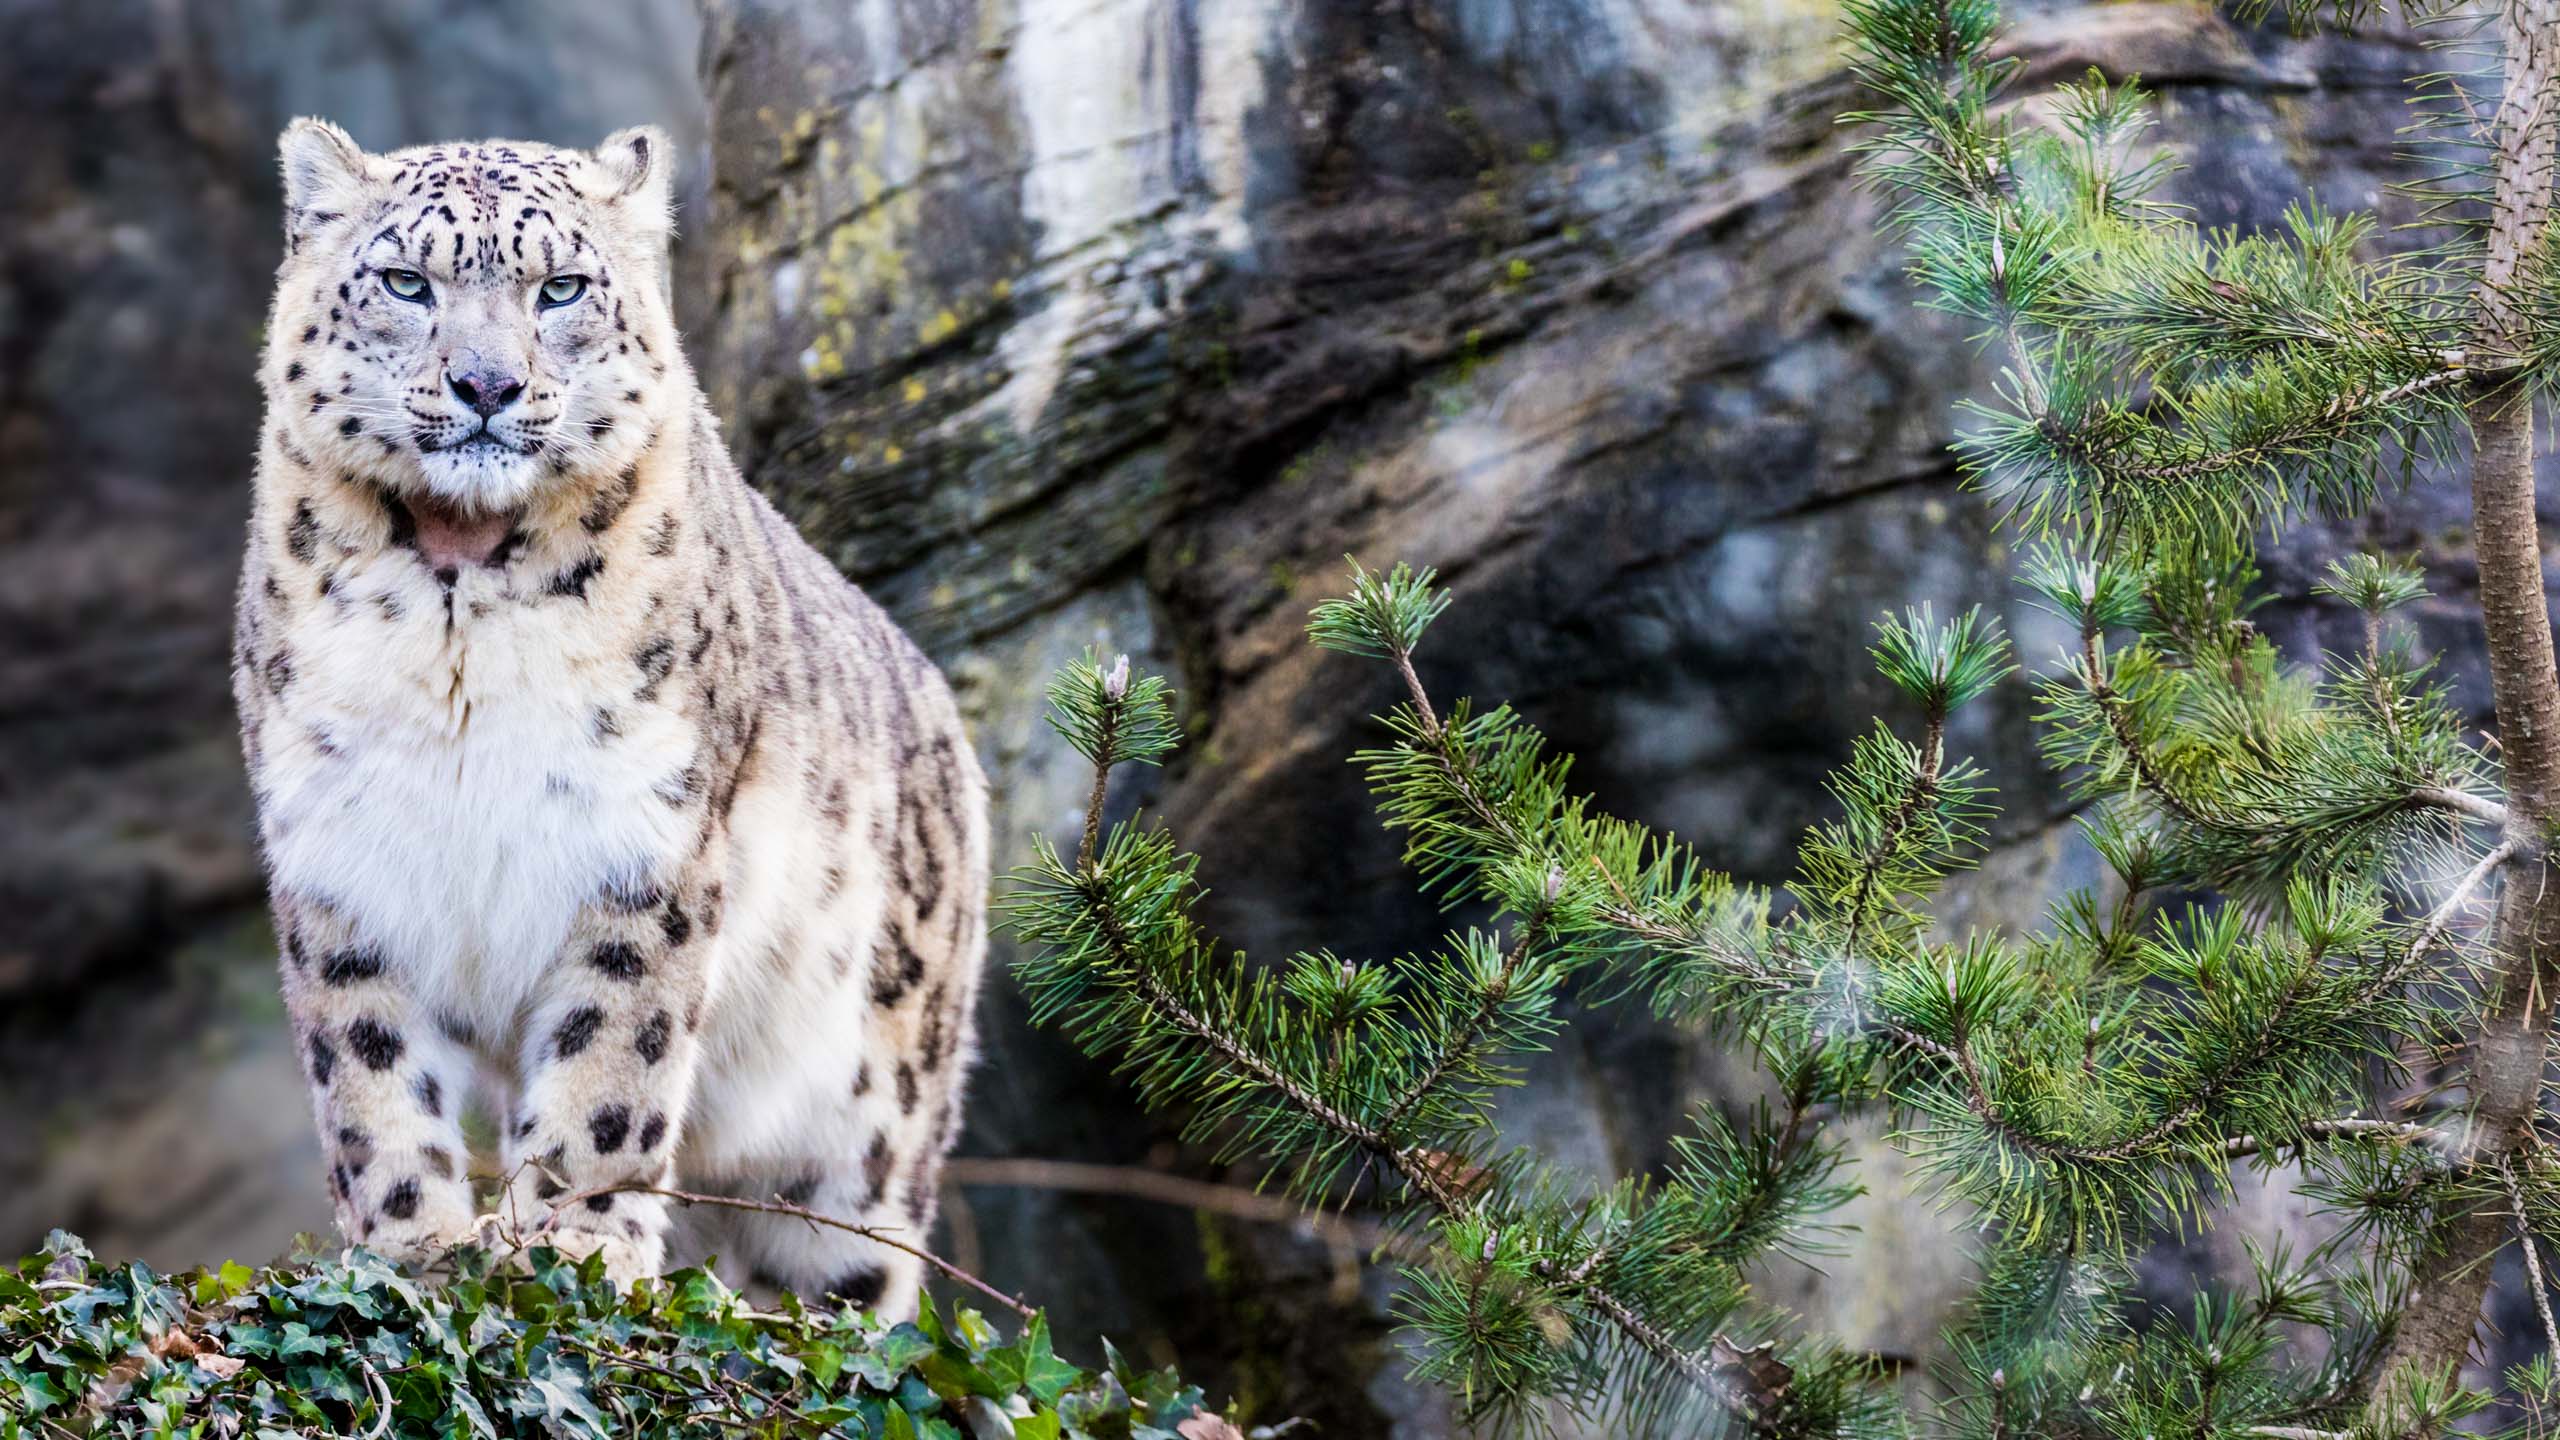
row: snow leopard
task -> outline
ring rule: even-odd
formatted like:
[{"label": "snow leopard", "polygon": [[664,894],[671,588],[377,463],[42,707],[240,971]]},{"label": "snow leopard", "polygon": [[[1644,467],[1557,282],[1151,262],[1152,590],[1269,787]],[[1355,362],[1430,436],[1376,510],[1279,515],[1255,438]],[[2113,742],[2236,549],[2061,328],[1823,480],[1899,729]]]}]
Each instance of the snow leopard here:
[{"label": "snow leopard", "polygon": [[[276,932],[283,996],[318,1123],[336,1222],[348,1241],[419,1260],[499,1226],[635,1281],[716,1253],[737,1281],[911,1314],[944,1157],[959,1122],[986,936],[987,790],[951,690],[921,650],[742,479],[680,346],[670,306],[671,146],[654,127],[620,130],[591,151],[493,139],[369,153],[335,125],[303,118],[280,137],[287,230],[260,373],[266,400],[236,620],[234,684]],[[773,1214],[671,1201],[668,1190],[783,1204],[865,1225],[891,1243]],[[465,1110],[486,1118],[475,1160]]]}]

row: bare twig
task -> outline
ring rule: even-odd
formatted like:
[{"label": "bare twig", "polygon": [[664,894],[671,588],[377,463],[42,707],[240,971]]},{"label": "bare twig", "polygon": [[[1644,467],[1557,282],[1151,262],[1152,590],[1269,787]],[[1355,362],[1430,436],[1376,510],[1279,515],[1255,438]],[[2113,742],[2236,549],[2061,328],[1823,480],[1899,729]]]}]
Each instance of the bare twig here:
[{"label": "bare twig", "polygon": [[1031,1158],[951,1157],[944,1162],[944,1179],[955,1185],[1021,1188],[1128,1197],[1250,1221],[1280,1225],[1305,1225],[1320,1237],[1366,1250],[1412,1253],[1412,1241],[1378,1225],[1302,1205],[1286,1197],[1135,1166],[1118,1166]]},{"label": "bare twig", "polygon": [[[2460,1145],[2457,1138],[2446,1132],[2415,1123],[2361,1118],[2350,1118],[2315,1122],[2305,1127],[2304,1139],[2368,1139],[2397,1144],[2418,1146],[2458,1159]],[[2226,1158],[2238,1159],[2261,1153],[2268,1147],[2260,1136],[2239,1134],[2224,1141],[2223,1152]]]},{"label": "bare twig", "polygon": [[388,1387],[369,1361],[359,1357],[358,1364],[367,1384],[368,1392],[375,1400],[377,1414],[373,1424],[366,1433],[365,1440],[378,1440],[389,1431],[393,1410],[393,1401]]},{"label": "bare twig", "polygon": [[2462,909],[2488,877],[2518,853],[2521,842],[2511,837],[2495,847],[2469,870],[2432,912],[2404,955],[2401,968],[2412,966],[2447,932]]},{"label": "bare twig", "polygon": [[735,1390],[742,1389],[770,1405],[775,1398],[762,1388],[725,1378],[716,1367],[696,1378],[639,1358],[630,1351],[603,1351],[564,1333],[556,1335],[557,1342],[604,1365],[642,1371],[669,1380],[684,1392],[698,1397],[706,1395],[734,1411],[734,1417],[694,1410],[687,1418],[708,1421],[734,1433],[760,1434],[739,1409]]},{"label": "bare twig", "polygon": [[2507,818],[2507,808],[2498,802],[2449,787],[2427,786],[2411,791],[2411,801],[2418,805],[2452,811],[2485,823],[2503,826]]},{"label": "bare twig", "polygon": [[2560,1322],[2555,1322],[2546,1281],[2532,1229],[2526,1215],[2522,1188],[2508,1160],[2501,1156],[2499,1167],[2513,1210],[2514,1227],[2528,1275],[2529,1286],[2546,1338],[2547,1354],[2560,1356]]},{"label": "bare twig", "polygon": [[[1331,1270],[1330,1294],[1344,1305],[1357,1299],[1363,1262],[1382,1255],[1403,1261],[1421,1258],[1428,1249],[1413,1237],[1364,1219],[1353,1218],[1242,1186],[1204,1181],[1151,1169],[1040,1159],[953,1157],[945,1161],[943,1176],[949,1186],[1023,1188],[1132,1198],[1245,1221],[1302,1229],[1324,1247]],[[944,1213],[955,1218],[969,1209],[965,1195],[950,1195]]]},{"label": "bare twig", "polygon": [[583,1192],[554,1202],[554,1214],[588,1198],[621,1193],[655,1195],[687,1206],[700,1205],[792,1217],[810,1224],[852,1234],[915,1257],[947,1277],[1001,1303],[1026,1321],[1037,1315],[1035,1308],[921,1247],[897,1239],[878,1228],[836,1218],[780,1199],[764,1201],[692,1192],[639,1183],[623,1183]]}]

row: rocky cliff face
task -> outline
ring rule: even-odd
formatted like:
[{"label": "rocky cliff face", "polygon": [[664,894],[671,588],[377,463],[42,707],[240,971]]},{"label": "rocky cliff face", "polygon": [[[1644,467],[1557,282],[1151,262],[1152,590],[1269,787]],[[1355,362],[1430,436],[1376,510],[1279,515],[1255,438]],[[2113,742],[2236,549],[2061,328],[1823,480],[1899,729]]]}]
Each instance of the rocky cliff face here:
[{"label": "rocky cliff face", "polygon": [[[1131,651],[1181,684],[1194,740],[1168,775],[1125,790],[1204,850],[1222,932],[1255,952],[1400,950],[1435,932],[1342,758],[1367,740],[1380,676],[1302,646],[1298,626],[1350,554],[1439,565],[1460,594],[1423,667],[1436,689],[1514,702],[1571,749],[1603,803],[1672,828],[1751,879],[1782,879],[1824,773],[1889,699],[1867,669],[1865,619],[1902,604],[1985,605],[2041,660],[2054,638],[2008,583],[2013,557],[1947,461],[1954,402],[1990,377],[1956,328],[1916,308],[1832,118],[1856,98],[1825,66],[1828,12],[1616,0],[1424,0],[1396,5],[1167,0],[708,0],[699,43],[709,190],[687,211],[682,299],[695,357],[748,471],[953,670],[997,785],[1007,853],[1077,824],[1084,779],[1036,716],[1044,678],[1087,644]],[[192,12],[139,61],[69,21],[14,46],[0,105],[59,162],[13,172],[0,307],[0,605],[36,642],[8,660],[12,904],[41,923],[0,947],[0,999],[50,1044],[15,1082],[52,1088],[146,1039],[115,1097],[0,1147],[40,1181],[0,1211],[0,1238],[61,1221],[181,1262],[320,1216],[289,1072],[251,1001],[227,1007],[239,1050],[207,1057],[184,1003],[259,992],[254,939],[169,948],[255,889],[222,692],[221,632],[252,419],[248,359],[274,231],[265,139],[290,110],[333,112],[372,143],[499,129],[573,140],[629,119],[687,114],[691,33],[658,6],[644,35],[577,4],[545,8],[541,42],[515,45],[495,9],[456,20],[481,64],[406,52],[394,23]],[[1057,1309],[1059,1328],[1169,1354],[1258,1413],[1320,1415],[1336,1434],[1444,1434],[1434,1403],[1394,1380],[1377,1278],[1345,1286],[1323,1246],[1266,1228],[1059,1190],[968,1187],[945,1244]],[[2097,67],[2159,88],[2164,139],[2191,163],[2176,195],[2210,224],[2262,225],[2302,193],[2387,213],[2404,80],[2436,62],[2391,32],[2303,41],[2242,30],[2182,4],[2038,8],[2016,39],[2034,86]],[[1654,1165],[1686,1110],[1748,1099],[1753,1081],[1697,1039],[1629,1019],[1580,1030],[1505,1111],[1513,1135],[1608,1175]],[[967,1153],[1181,1163],[1105,1072],[1036,1031],[997,984]],[[1772,1273],[1772,1296],[1880,1352],[1925,1350],[1957,1282],[1955,1222],[1906,1204],[1869,1204],[1864,1238],[1830,1278]],[[2091,868],[2031,751],[2026,693],[2012,687],[1959,737],[2004,787],[1998,854],[1950,905],[1959,923],[2016,923]],[[2452,601],[2428,631],[2483,712],[2458,493],[2420,488],[2356,531],[2298,530],[2271,552],[2272,625],[2308,653],[2333,622],[2302,597],[2340,543],[2424,550]],[[185,1124],[212,1085],[266,1098],[242,1146]],[[120,1146],[64,1132],[103,1113],[141,1127]],[[136,359],[177,347],[190,380],[169,386]]]}]

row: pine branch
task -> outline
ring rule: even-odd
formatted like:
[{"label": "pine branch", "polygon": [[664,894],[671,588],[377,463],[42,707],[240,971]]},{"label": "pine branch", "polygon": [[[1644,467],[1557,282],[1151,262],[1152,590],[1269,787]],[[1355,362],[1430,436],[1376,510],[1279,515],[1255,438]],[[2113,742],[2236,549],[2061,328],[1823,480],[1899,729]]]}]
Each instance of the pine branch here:
[{"label": "pine branch", "polygon": [[1889,860],[1910,822],[1936,795],[1943,761],[1944,715],[1932,713],[1919,752],[1921,758],[1903,798],[1886,823],[1866,865],[1861,868],[1846,907],[1847,929],[1841,945],[1846,954],[1859,954],[1859,942],[1870,904]]},{"label": "pine branch", "polygon": [[[1095,765],[1088,795],[1078,852],[1079,865],[1089,869],[1093,863],[1101,836],[1110,770],[1107,765]],[[1112,704],[1102,710],[1096,736],[1097,751],[1106,755],[1115,753],[1121,707]],[[1104,696],[1117,701],[1124,690],[1128,661],[1124,654],[1118,660],[1111,678],[1105,681]]]},{"label": "pine branch", "polygon": [[[1438,1046],[1428,1066],[1389,1107],[1375,1128],[1383,1135],[1392,1135],[1401,1121],[1453,1071],[1475,1060],[1485,1030],[1525,959],[1539,943],[1551,911],[1542,907],[1523,919],[1503,960],[1496,984],[1482,992],[1478,1003],[1456,1033]],[[1561,890],[1561,874],[1554,872],[1545,899],[1551,907]]]},{"label": "pine branch", "polygon": [[[2456,364],[2373,391],[2356,384],[2330,395],[2322,403],[2280,417],[2231,444],[2196,448],[2177,459],[2153,462],[2127,462],[2118,458],[2126,443],[2121,436],[2093,442],[2051,416],[2032,417],[2062,455],[2097,478],[2102,486],[2121,491],[2137,486],[2175,485],[2298,464],[2349,438],[2365,424],[2395,406],[2465,384],[2473,378],[2469,369]],[[2175,444],[2164,430],[2151,443],[2167,447]]]},{"label": "pine branch", "polygon": [[[1942,1179],[2032,1242],[2058,1214],[2065,1244],[2121,1252],[2154,1216],[2197,1216],[2204,1174],[2276,1148],[2326,1141],[2314,1183],[2379,1237],[2361,1329],[2318,1317],[2342,1342],[2323,1382],[2267,1404],[2273,1331],[2201,1302],[2184,1350],[2125,1336],[2115,1397],[2072,1399],[2062,1376],[2097,1353],[2089,1333],[2055,1341],[2016,1390],[1996,1362],[1972,1367],[1967,1433],[2063,1418],[2068,1433],[2321,1435],[2379,1393],[2358,1429],[2422,1440],[2485,1402],[2452,1378],[2475,1328],[2490,1254],[2528,1233],[2511,1156],[2534,1145],[2560,973],[2560,872],[2547,839],[2560,825],[2560,706],[2533,497],[2531,393],[2560,374],[2560,251],[2548,222],[2560,135],[2560,0],[2514,0],[2483,16],[2504,57],[2486,142],[2479,243],[2372,260],[2373,222],[2300,207],[2265,232],[2209,234],[2140,198],[2161,168],[2132,158],[2140,99],[2095,77],[2030,108],[1995,104],[2018,62],[1996,56],[1989,0],[1853,0],[1854,67],[1886,104],[1864,149],[1910,242],[1911,274],[1939,306],[1977,319],[2012,367],[1958,443],[1968,474],[2030,532],[2075,537],[2102,558],[2041,564],[2029,580],[2081,633],[2079,652],[2046,690],[2046,752],[2085,795],[2128,794],[2100,848],[2114,864],[2138,825],[2144,880],[2216,894],[2186,926],[2076,901],[2050,933],[2013,945],[1930,945],[1921,927],[1878,926],[1870,896],[1892,893],[1912,782],[1895,749],[1860,750],[1845,769],[1843,840],[1812,844],[1796,909],[1734,935],[1613,850],[1607,908],[1625,949],[1662,951],[1661,984],[1776,1046],[1848,1033],[1881,1060],[1879,1093],[1921,1116],[1909,1139]],[[2279,654],[2252,625],[2254,535],[2306,509],[2353,512],[2392,456],[2468,463],[2505,794],[2495,799],[2451,701],[2383,631],[2384,613],[2424,593],[2415,569],[2370,557],[2336,567],[2319,589],[2364,611],[2365,650],[2317,672]],[[2371,1103],[2369,1065],[2395,1039],[2449,1035],[2460,1025],[2473,1118],[2460,1134],[2328,1117]],[[2509,870],[2481,944],[2484,984],[2419,984],[2478,895]],[[2458,855],[2469,868],[2420,922],[2387,921]],[[1953,856],[1910,867],[1915,893]],[[2492,1162],[2508,1180],[2504,1205],[2482,1183]],[[2496,826],[2495,848],[2477,855],[2471,825]]]},{"label": "pine branch", "polygon": [[2172,787],[2142,739],[2121,694],[2107,681],[2103,658],[2103,638],[2095,628],[2083,629],[2081,661],[2074,673],[2093,702],[2099,707],[2119,750],[2153,800],[2178,821],[2205,829],[2213,823],[2191,805]]},{"label": "pine branch", "polygon": [[1085,900],[1114,960],[1131,974],[1147,1002],[1173,1026],[1210,1049],[1237,1074],[1275,1093],[1293,1108],[1317,1120],[1341,1137],[1394,1166],[1406,1181],[1453,1217],[1471,1212],[1466,1200],[1435,1167],[1421,1162],[1419,1150],[1394,1144],[1379,1128],[1360,1123],[1292,1079],[1233,1035],[1207,1021],[1165,987],[1132,944],[1110,894],[1089,867],[1085,873]]},{"label": "pine branch", "polygon": [[[2476,760],[2460,749],[2438,692],[2401,702],[2370,699],[2374,689],[2403,683],[2372,664],[2321,692],[2338,703],[2304,705],[2285,694],[2271,648],[2253,635],[2237,644],[2210,642],[2182,668],[2171,667],[2143,641],[2112,665],[2093,617],[2084,616],[2080,653],[2067,671],[2077,699],[2051,688],[2047,753],[2058,762],[2086,766],[2092,791],[2120,773],[2174,825],[2168,856],[2187,877],[2229,889],[2273,891],[2291,875],[2358,870],[2389,864],[2430,814],[2503,824],[2507,807],[2444,780],[2463,777]],[[2178,758],[2174,763],[2153,740],[2148,727],[2171,726]],[[2130,671],[2139,700],[2115,676]],[[2451,839],[2451,829],[2427,828],[2430,838]]]},{"label": "pine branch", "polygon": [[[2309,1122],[2289,1144],[2304,1140],[2373,1140],[2400,1146],[2417,1146],[2458,1158],[2459,1145],[2453,1136],[2437,1129],[2408,1122],[2349,1118]],[[2238,1159],[2256,1155],[2273,1148],[2254,1135],[2238,1135],[2224,1141],[2221,1148],[2225,1159]]]},{"label": "pine branch", "polygon": [[1738,1412],[1749,1416],[1758,1408],[1760,1398],[1740,1390],[1715,1370],[1707,1357],[1679,1345],[1608,1290],[1585,1282],[1577,1282],[1575,1291],[1647,1354],[1676,1370],[1687,1381]]},{"label": "pine branch", "polygon": [[[1390,720],[1400,744],[1369,757],[1391,824],[1414,828],[1413,853],[1427,875],[1464,885],[1515,919],[1505,941],[1471,931],[1439,955],[1363,968],[1308,954],[1273,978],[1219,958],[1191,920],[1195,862],[1160,832],[1106,824],[1067,862],[1045,843],[1006,906],[1027,949],[1019,968],[1037,1020],[1065,1017],[1084,1048],[1118,1057],[1150,1104],[1187,1104],[1189,1137],[1221,1137],[1223,1159],[1258,1151],[1303,1205],[1333,1194],[1348,1166],[1392,1176],[1389,1204],[1434,1240],[1407,1268],[1398,1311],[1423,1340],[1415,1373],[1457,1385],[1470,1413],[1524,1421],[1533,1397],[1621,1407],[1632,1422],[1687,1414],[1702,1399],[1788,1433],[1830,1433],[1864,1413],[1855,1369],[1821,1348],[1798,1357],[1792,1384],[1766,1395],[1736,1385],[1708,1343],[1746,1295],[1740,1266],[1855,1192],[1826,1180],[1837,1152],[1801,1138],[1737,1137],[1704,1118],[1669,1177],[1602,1189],[1522,1152],[1491,1152],[1487,1093],[1514,1076],[1505,1059],[1552,1034],[1558,981],[1594,956],[1590,887],[1552,857],[1585,853],[1550,831],[1581,824],[1554,765],[1507,714],[1435,707],[1413,668],[1414,641],[1448,599],[1402,567],[1383,576],[1356,571],[1352,597],[1320,606],[1309,628],[1320,644],[1386,659],[1410,697]],[[1141,753],[1132,736],[1172,736],[1161,687],[1088,659],[1052,687],[1057,726],[1099,770]],[[1972,660],[1957,654],[1944,684],[1970,684]]]},{"label": "pine branch", "polygon": [[[1393,1142],[1387,1126],[1364,1125],[1299,1085],[1233,1036],[1210,1024],[1155,980],[1151,969],[1131,947],[1107,889],[1090,884],[1085,897],[1117,960],[1134,975],[1149,1004],[1174,1025],[1217,1053],[1234,1071],[1282,1096],[1292,1106],[1392,1167],[1408,1186],[1425,1197],[1446,1221],[1474,1219],[1479,1208],[1430,1152]],[[1742,1399],[1714,1375],[1705,1358],[1677,1344],[1607,1289],[1582,1280],[1575,1286],[1577,1295],[1602,1314],[1644,1352],[1731,1403]],[[1400,1115],[1418,1089],[1398,1104]],[[1435,1066],[1434,1078],[1446,1068]]]},{"label": "pine branch", "polygon": [[[1989,1129],[2024,1154],[2075,1165],[2109,1165],[2137,1161],[2163,1151],[2174,1138],[2210,1115],[2224,1086],[2273,1054],[2282,1041],[2298,991],[2287,991],[2234,1058],[2230,1072],[2214,1076],[2146,1124],[2106,1142],[2080,1142],[2057,1139],[2020,1124],[1994,1096],[1978,1060],[1961,1036],[1951,1045],[1878,1015],[1861,1022],[1898,1045],[1949,1065],[1958,1081],[1965,1105]],[[1908,824],[1934,792],[1942,760],[1943,712],[1933,718],[1908,785],[1885,821],[1850,887],[1846,952],[1854,955],[1887,857],[1895,851]],[[1613,898],[1595,912],[1636,944],[1690,951],[1710,950],[1729,962],[1739,953],[1693,928],[1673,927],[1642,911],[1596,856],[1583,858],[1605,878]],[[1457,802],[1489,834],[1522,843],[1498,803],[1480,788],[1463,755],[1448,746],[1448,731],[1435,724],[1426,728],[1423,739],[1440,741],[1429,751]],[[1432,713],[1428,696],[1402,652],[1390,651],[1417,714]],[[2101,702],[2111,700],[2092,635],[2081,671]],[[2166,790],[2127,721],[2119,727],[2137,761]],[[2398,967],[2383,967],[2380,976],[2357,993],[2360,1000],[2378,995],[2399,977]],[[1762,978],[1783,985],[1792,977],[1762,969]],[[2307,980],[2320,972],[2316,952],[2303,972]]]}]

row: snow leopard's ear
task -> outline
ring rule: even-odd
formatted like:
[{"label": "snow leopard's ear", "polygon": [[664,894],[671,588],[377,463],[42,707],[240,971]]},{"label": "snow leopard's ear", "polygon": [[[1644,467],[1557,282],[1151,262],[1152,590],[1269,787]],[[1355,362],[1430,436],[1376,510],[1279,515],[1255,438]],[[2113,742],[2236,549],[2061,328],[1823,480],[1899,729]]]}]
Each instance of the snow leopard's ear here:
[{"label": "snow leopard's ear", "polygon": [[336,218],[356,204],[369,177],[367,155],[345,131],[324,120],[304,116],[291,122],[280,137],[279,148],[289,232],[298,235]]},{"label": "snow leopard's ear", "polygon": [[643,233],[663,236],[672,228],[673,162],[672,148],[663,129],[650,125],[627,127],[610,135],[594,150],[592,159],[605,184],[605,198],[623,210]]}]

